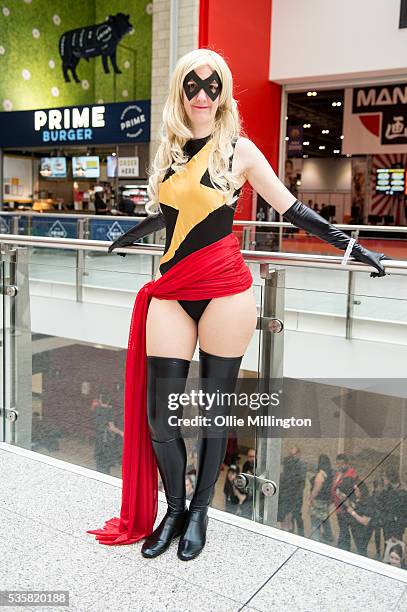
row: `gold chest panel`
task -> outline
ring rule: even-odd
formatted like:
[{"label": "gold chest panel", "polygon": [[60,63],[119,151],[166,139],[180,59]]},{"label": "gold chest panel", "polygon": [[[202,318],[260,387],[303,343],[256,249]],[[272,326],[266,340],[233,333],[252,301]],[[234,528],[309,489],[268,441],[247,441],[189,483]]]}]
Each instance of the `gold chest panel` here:
[{"label": "gold chest panel", "polygon": [[208,141],[185,165],[184,170],[173,174],[159,185],[158,193],[160,202],[179,211],[171,242],[167,251],[160,260],[160,264],[170,260],[189,232],[213,211],[225,203],[225,197],[213,188],[200,183],[201,178],[208,168],[208,163],[211,141]]}]

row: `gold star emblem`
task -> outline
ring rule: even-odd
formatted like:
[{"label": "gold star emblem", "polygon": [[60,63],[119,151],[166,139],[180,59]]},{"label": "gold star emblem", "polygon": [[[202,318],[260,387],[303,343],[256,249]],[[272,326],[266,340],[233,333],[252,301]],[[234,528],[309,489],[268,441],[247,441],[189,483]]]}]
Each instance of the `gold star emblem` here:
[{"label": "gold star emblem", "polygon": [[210,150],[210,141],[208,141],[197,154],[196,154],[185,164],[184,169],[173,174],[159,185],[159,202],[179,211],[168,251],[160,258],[160,264],[171,259],[189,232],[213,211],[225,203],[225,197],[214,189],[200,183],[202,177],[207,169]]}]

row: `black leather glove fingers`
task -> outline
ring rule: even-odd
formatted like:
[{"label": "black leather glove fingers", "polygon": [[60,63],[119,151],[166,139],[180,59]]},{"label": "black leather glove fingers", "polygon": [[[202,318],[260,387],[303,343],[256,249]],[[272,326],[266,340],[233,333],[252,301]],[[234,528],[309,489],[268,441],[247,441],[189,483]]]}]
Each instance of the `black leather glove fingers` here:
[{"label": "black leather glove fingers", "polygon": [[370,275],[372,277],[381,277],[386,275],[385,269],[381,263],[380,263],[382,259],[392,259],[392,258],[382,253],[378,253],[367,249],[363,247],[358,243],[354,245],[351,254],[353,258],[357,260],[372,266],[376,268],[379,272],[371,272]]}]

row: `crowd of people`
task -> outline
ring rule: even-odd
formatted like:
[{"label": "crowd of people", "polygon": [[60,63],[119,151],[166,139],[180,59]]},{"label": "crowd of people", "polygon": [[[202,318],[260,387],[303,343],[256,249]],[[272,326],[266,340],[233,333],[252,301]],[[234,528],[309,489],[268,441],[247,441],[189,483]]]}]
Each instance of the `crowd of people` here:
[{"label": "crowd of people", "polygon": [[[407,525],[407,490],[402,486],[397,469],[392,465],[388,465],[382,474],[373,481],[370,489],[366,481],[358,475],[346,454],[337,454],[334,468],[327,454],[319,455],[316,468],[309,480],[309,495],[305,498],[308,471],[306,462],[301,458],[300,449],[294,445],[283,461],[280,478],[278,522],[280,527],[304,536],[335,545],[345,550],[351,550],[352,538],[356,552],[362,555],[369,556],[368,547],[372,540],[375,559],[406,569],[404,533]],[[305,535],[303,516],[305,510],[309,511],[310,533]],[[336,521],[337,539],[333,534],[333,525]]]},{"label": "crowd of people", "polygon": [[[387,465],[383,472],[372,481],[371,488],[351,464],[349,457],[345,453],[337,454],[334,467],[328,454],[320,454],[314,470],[310,471],[302,458],[299,446],[292,446],[283,460],[278,489],[278,510],[277,521],[280,528],[348,550],[352,550],[352,539],[355,551],[362,555],[371,556],[398,567],[407,569],[404,535],[407,525],[407,491],[402,485],[398,471],[393,465]],[[255,518],[253,478],[256,474],[256,449],[248,448],[243,466],[239,466],[240,456],[237,438],[231,430],[223,466],[224,478],[219,479],[217,487],[218,495],[222,490],[223,502],[218,506],[228,512],[251,519]],[[121,462],[121,443],[124,431],[116,426],[110,396],[101,392],[92,404],[95,426],[94,452],[97,470],[109,474],[112,467]],[[186,496],[188,500],[192,498],[196,484],[197,445],[191,442],[186,473]],[[304,527],[304,513],[308,513],[308,534]],[[244,483],[238,476],[242,473],[249,476]]]}]

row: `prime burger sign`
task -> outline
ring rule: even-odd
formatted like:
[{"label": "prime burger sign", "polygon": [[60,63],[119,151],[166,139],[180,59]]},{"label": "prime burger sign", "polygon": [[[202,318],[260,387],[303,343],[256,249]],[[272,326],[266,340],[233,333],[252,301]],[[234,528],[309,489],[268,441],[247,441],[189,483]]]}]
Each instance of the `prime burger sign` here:
[{"label": "prime burger sign", "polygon": [[50,142],[56,142],[61,143],[69,141],[92,141],[93,137],[93,129],[105,128],[105,106],[86,106],[81,108],[75,107],[71,108],[42,110],[34,111],[34,130],[41,133],[43,143]]},{"label": "prime burger sign", "polygon": [[64,107],[47,109],[37,109],[30,111],[18,111],[0,112],[0,147],[37,146],[80,144],[111,144],[131,142],[150,142],[150,100],[142,100],[133,102]]}]

